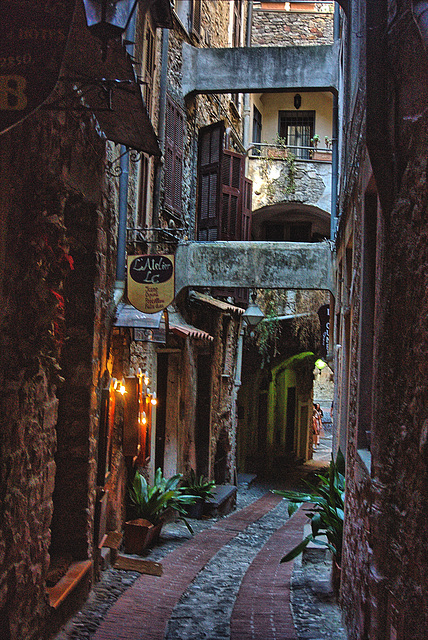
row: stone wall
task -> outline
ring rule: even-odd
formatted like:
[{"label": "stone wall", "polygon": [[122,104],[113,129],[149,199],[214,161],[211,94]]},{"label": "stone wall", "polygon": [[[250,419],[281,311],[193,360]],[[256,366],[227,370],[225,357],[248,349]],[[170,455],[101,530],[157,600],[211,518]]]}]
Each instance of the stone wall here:
[{"label": "stone wall", "polygon": [[[344,564],[341,594],[350,640],[389,638],[404,640],[425,640],[428,624],[428,605],[426,543],[428,532],[426,517],[428,503],[427,408],[428,383],[424,374],[428,342],[425,318],[427,313],[427,207],[428,203],[426,145],[428,125],[425,111],[428,61],[408,7],[394,8],[389,18],[402,26],[397,30],[386,28],[389,59],[393,60],[388,81],[396,86],[396,95],[387,99],[385,129],[378,131],[379,114],[369,111],[381,103],[388,90],[383,85],[385,68],[372,69],[371,60],[378,59],[377,38],[362,44],[371,74],[367,79],[366,128],[358,127],[359,94],[347,124],[347,143],[352,151],[344,158],[348,180],[343,191],[344,215],[340,223],[338,250],[344,253],[350,248],[347,230],[354,227],[353,243],[355,272],[350,319],[351,331],[356,337],[365,309],[360,307],[361,247],[366,238],[361,231],[360,213],[365,205],[365,190],[379,200],[376,239],[377,260],[374,275],[373,294],[375,302],[373,360],[373,415],[371,421],[371,466],[358,452],[358,422],[363,410],[358,405],[358,385],[368,373],[359,367],[358,338],[350,338],[350,369],[347,429],[347,491]],[[385,175],[381,161],[387,139],[392,145],[389,156],[394,158],[396,174]],[[359,153],[361,137],[368,147],[370,156]],[[370,35],[372,25],[364,25],[364,31]],[[410,86],[417,86],[421,89],[412,95]],[[355,184],[355,174],[359,176],[360,184]],[[348,382],[342,380],[343,393]]]},{"label": "stone wall", "polygon": [[263,10],[255,8],[253,14],[252,39],[251,46],[289,46],[310,45],[331,44],[333,40],[333,13],[325,13],[289,12],[269,10]]},{"label": "stone wall", "polygon": [[[87,299],[71,298],[73,292],[66,284],[69,278],[79,280],[79,285],[94,299],[94,276],[90,282],[86,269],[88,257],[94,265],[96,258],[86,254],[88,236],[96,236],[97,216],[94,212],[94,200],[100,193],[99,159],[103,157],[104,145],[87,114],[78,119],[72,114],[49,115],[45,113],[32,117],[0,138],[1,169],[0,184],[2,193],[1,220],[5,239],[5,258],[2,264],[0,376],[2,386],[1,481],[2,515],[0,527],[1,562],[0,617],[3,637],[9,640],[40,640],[49,614],[45,584],[49,564],[50,528],[53,509],[52,494],[60,471],[56,469],[55,450],[61,448],[61,438],[57,432],[58,396],[66,394],[67,385],[77,382],[80,392],[73,397],[75,417],[83,410],[86,414],[82,423],[68,415],[69,461],[83,460],[83,467],[68,465],[75,478],[67,487],[66,508],[77,517],[70,522],[65,538],[78,540],[79,551],[69,548],[81,557],[89,556],[90,515],[89,480],[95,453],[94,440],[90,436],[88,422],[95,415],[90,410],[93,379],[92,362],[93,308],[84,307]],[[60,368],[60,358],[66,348],[69,355],[72,342],[80,344],[85,353],[67,361],[67,370]],[[75,324],[70,328],[69,315],[75,303],[77,312],[90,323],[85,336]],[[74,228],[73,238],[68,236],[67,224]],[[74,264],[72,246],[79,246]],[[104,270],[103,261],[98,261],[99,269]],[[84,259],[81,265],[77,254]]]}]

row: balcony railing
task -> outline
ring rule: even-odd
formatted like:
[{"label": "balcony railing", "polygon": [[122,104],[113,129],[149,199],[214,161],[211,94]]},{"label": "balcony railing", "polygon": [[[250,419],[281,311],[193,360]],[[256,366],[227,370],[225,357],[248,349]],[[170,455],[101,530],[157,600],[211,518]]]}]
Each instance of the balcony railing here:
[{"label": "balcony railing", "polygon": [[323,148],[310,146],[285,146],[280,144],[260,143],[253,143],[248,152],[250,158],[265,158],[273,160],[285,160],[291,153],[296,160],[311,161],[331,162],[332,158],[332,151],[330,147]]}]

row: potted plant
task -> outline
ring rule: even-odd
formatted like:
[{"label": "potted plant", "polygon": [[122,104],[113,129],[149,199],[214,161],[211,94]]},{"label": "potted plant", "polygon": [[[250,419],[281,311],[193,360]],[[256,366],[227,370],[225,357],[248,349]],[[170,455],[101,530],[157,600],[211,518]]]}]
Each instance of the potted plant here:
[{"label": "potted plant", "polygon": [[288,155],[289,151],[287,147],[287,143],[286,139],[277,135],[275,141],[272,146],[268,147],[268,158],[275,159],[286,159]]},{"label": "potted plant", "polygon": [[215,485],[214,481],[209,481],[202,475],[198,478],[194,470],[192,468],[190,474],[186,482],[183,483],[182,490],[185,494],[193,496],[196,501],[192,504],[188,504],[185,508],[188,517],[199,519],[202,517],[204,504],[211,496],[216,485]]},{"label": "potted plant", "polygon": [[184,505],[191,504],[195,500],[194,496],[187,494],[178,487],[183,474],[177,474],[168,479],[164,478],[161,470],[159,467],[155,474],[154,485],[149,485],[143,475],[137,471],[128,489],[129,503],[129,511],[133,518],[125,522],[125,549],[127,553],[141,554],[144,548],[157,541],[159,537],[163,523],[170,514],[175,512],[180,520],[184,521],[190,532],[193,533],[191,526],[184,517],[185,513]]},{"label": "potted plant", "polygon": [[311,142],[314,148],[316,149],[320,141],[320,136],[317,134],[316,134],[311,138]]},{"label": "potted plant", "polygon": [[[298,556],[307,546],[311,542],[328,547],[333,552],[333,582],[340,571],[342,548],[344,512],[344,493],[345,487],[344,472],[345,466],[343,454],[339,451],[335,462],[332,456],[327,475],[317,474],[319,485],[307,484],[309,491],[303,492],[274,490],[275,493],[289,500],[288,512],[291,516],[304,502],[312,505],[306,513],[311,522],[311,533],[292,549],[280,561],[287,562]],[[318,539],[318,536],[326,537],[327,541]]]}]

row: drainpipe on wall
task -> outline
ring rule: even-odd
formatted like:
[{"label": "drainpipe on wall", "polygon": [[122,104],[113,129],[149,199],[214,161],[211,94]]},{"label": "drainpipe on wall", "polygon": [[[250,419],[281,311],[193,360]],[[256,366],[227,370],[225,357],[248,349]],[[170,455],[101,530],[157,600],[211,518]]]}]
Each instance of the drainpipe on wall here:
[{"label": "drainpipe on wall", "polygon": [[[162,36],[161,67],[160,77],[159,100],[158,138],[162,156],[164,152],[165,136],[166,112],[167,84],[168,61],[169,33],[169,29],[162,29]],[[159,225],[160,203],[160,193],[162,173],[162,161],[156,163],[155,170],[155,174],[153,200],[153,227],[157,228]]]},{"label": "drainpipe on wall", "polygon": [[243,352],[243,348],[244,332],[245,332],[242,319],[241,320],[240,327],[237,345],[237,355],[235,375],[234,384],[236,392],[237,394],[238,389],[241,385],[242,362]]},{"label": "drainpipe on wall", "polygon": [[[250,116],[251,112],[250,107],[250,96],[249,92],[244,94],[243,111],[243,143],[244,149],[248,150],[247,149],[250,143]],[[249,0],[248,5],[247,11],[246,34],[246,47],[251,47],[252,24],[253,8],[253,0]],[[245,161],[248,163],[248,156]]]},{"label": "drainpipe on wall", "polygon": [[[119,211],[116,268],[116,277],[113,300],[115,309],[124,296],[126,277],[126,247],[127,225],[128,197],[129,159],[126,146],[120,145],[120,169],[121,171],[119,179]],[[133,14],[126,33],[126,40],[131,43],[126,46],[127,53],[132,56],[134,52],[134,42],[136,27],[136,11]]]},{"label": "drainpipe on wall", "polygon": [[[334,241],[336,232],[337,217],[338,177],[339,153],[339,146],[338,133],[339,135],[338,118],[339,111],[338,104],[338,96],[336,92],[333,96],[332,130],[332,171],[331,194],[331,224],[330,237],[331,241]],[[336,2],[334,10],[334,28],[333,35],[335,43],[339,39],[340,25],[340,16],[338,6]]]},{"label": "drainpipe on wall", "polygon": [[116,307],[123,296],[125,288],[126,272],[126,245],[127,223],[128,195],[129,157],[125,146],[121,145],[120,150],[121,153],[120,164],[121,173],[119,179],[119,211],[118,230],[117,251],[116,274],[116,278],[114,294],[114,303]]}]

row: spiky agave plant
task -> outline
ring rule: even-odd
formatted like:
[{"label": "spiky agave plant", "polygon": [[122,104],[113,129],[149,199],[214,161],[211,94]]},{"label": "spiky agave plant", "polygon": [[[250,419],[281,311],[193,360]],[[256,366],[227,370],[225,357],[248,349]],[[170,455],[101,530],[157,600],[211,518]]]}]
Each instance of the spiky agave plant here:
[{"label": "spiky agave plant", "polygon": [[[345,465],[343,453],[339,450],[335,462],[332,456],[327,475],[316,474],[320,484],[316,485],[306,482],[310,492],[302,492],[282,490],[273,491],[289,501],[288,510],[290,517],[302,504],[307,503],[314,505],[306,513],[311,522],[311,533],[292,549],[280,561],[287,562],[295,558],[307,547],[310,542],[327,547],[333,552],[337,565],[341,564],[343,532],[345,479],[344,474]],[[327,541],[318,539],[317,536],[325,536]]]},{"label": "spiky agave plant", "polygon": [[193,533],[193,529],[184,517],[185,511],[183,506],[194,503],[195,497],[180,490],[179,485],[182,478],[182,474],[177,474],[168,479],[164,478],[161,470],[159,467],[156,471],[153,485],[148,484],[144,476],[137,471],[128,490],[131,505],[136,518],[143,518],[155,525],[161,522],[165,518],[167,511],[174,510],[178,513],[179,519],[183,521],[191,533]]}]

